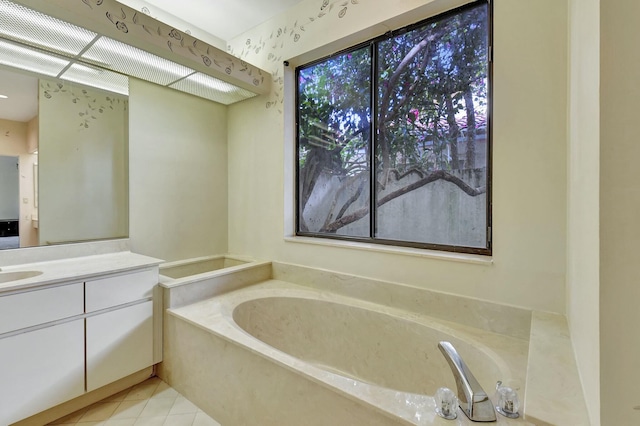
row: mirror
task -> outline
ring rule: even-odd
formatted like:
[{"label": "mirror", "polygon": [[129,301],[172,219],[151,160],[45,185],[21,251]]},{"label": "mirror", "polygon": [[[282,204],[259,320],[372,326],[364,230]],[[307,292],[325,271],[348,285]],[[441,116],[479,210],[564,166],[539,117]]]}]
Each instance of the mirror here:
[{"label": "mirror", "polygon": [[34,77],[21,71],[0,69],[0,94],[7,98],[0,98],[0,159],[9,158],[13,160],[0,161],[0,175],[17,169],[17,185],[14,178],[11,188],[4,178],[0,192],[0,249],[17,248],[126,237],[128,233],[128,102],[127,97],[64,81]]}]

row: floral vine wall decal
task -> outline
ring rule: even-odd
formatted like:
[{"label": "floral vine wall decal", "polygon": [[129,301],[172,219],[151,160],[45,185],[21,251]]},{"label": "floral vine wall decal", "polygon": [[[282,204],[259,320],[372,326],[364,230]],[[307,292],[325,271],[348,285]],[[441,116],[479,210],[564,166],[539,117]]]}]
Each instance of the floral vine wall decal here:
[{"label": "floral vine wall decal", "polygon": [[99,14],[124,34],[144,39],[171,52],[200,63],[209,68],[217,70],[252,85],[257,88],[268,90],[264,73],[260,69],[250,66],[226,52],[221,51],[205,42],[194,38],[189,30],[181,31],[157,20],[151,16],[151,11],[145,7],[140,12],[112,0],[80,0],[91,14]]},{"label": "floral vine wall decal", "polygon": [[239,53],[229,45],[227,49],[229,53],[242,59],[263,55],[268,51],[266,58],[271,68],[272,79],[273,83],[270,98],[265,105],[266,109],[274,108],[278,113],[282,114],[284,78],[282,74],[283,52],[285,48],[300,42],[307,33],[308,29],[322,20],[326,20],[332,17],[339,19],[344,18],[350,8],[360,4],[360,0],[318,0],[319,6],[316,13],[312,15],[308,14],[301,18],[296,19],[293,24],[280,26],[272,31],[268,37],[262,36],[256,39],[247,38]]},{"label": "floral vine wall decal", "polygon": [[128,102],[117,97],[113,97],[106,95],[104,99],[100,99],[94,94],[89,93],[86,89],[74,88],[67,88],[64,84],[59,82],[53,84],[49,82],[41,81],[40,86],[43,90],[43,95],[45,99],[53,99],[56,94],[68,93],[71,98],[71,102],[78,105],[81,109],[78,113],[79,119],[79,129],[81,130],[90,128],[90,123],[98,119],[100,114],[102,114],[108,109],[113,110],[122,102],[125,113],[127,109]]}]

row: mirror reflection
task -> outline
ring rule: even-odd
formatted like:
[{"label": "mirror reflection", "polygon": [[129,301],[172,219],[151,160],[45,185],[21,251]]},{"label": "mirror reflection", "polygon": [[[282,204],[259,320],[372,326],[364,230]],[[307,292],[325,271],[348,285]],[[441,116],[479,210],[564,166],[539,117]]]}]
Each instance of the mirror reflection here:
[{"label": "mirror reflection", "polygon": [[0,109],[0,249],[17,248],[124,237],[128,234],[128,99],[123,96],[53,79],[38,78],[15,70],[0,69]]}]

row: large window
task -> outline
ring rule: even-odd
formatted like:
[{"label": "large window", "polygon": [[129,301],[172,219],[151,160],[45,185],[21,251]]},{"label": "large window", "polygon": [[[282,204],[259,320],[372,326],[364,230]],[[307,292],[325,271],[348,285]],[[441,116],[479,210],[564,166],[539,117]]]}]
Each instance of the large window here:
[{"label": "large window", "polygon": [[486,1],[479,1],[321,60],[297,68],[297,234],[301,235],[485,254],[490,254],[490,142],[489,138],[490,88],[490,9]]}]

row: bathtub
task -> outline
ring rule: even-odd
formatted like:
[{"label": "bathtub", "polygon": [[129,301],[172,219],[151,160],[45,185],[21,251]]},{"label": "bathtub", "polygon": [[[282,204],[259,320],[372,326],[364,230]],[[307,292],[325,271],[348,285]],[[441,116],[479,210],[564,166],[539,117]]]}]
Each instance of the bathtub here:
[{"label": "bathtub", "polygon": [[240,257],[228,255],[217,255],[213,256],[201,257],[171,262],[167,262],[160,265],[160,275],[169,280],[175,280],[216,271],[222,269],[250,263],[252,260]]},{"label": "bathtub", "polygon": [[[268,281],[169,311],[165,320],[165,355],[161,375],[179,391],[224,425],[297,425],[466,425],[471,423],[460,410],[456,421],[447,421],[436,416],[433,396],[437,388],[444,386],[456,390],[453,374],[436,345],[442,340],[451,341],[487,393],[492,396],[498,379],[524,394],[528,345],[527,341],[336,294],[275,280]],[[498,424],[530,424],[521,419],[512,420],[499,416]]]},{"label": "bathtub", "polygon": [[271,275],[271,262],[259,261],[237,256],[221,255],[189,259],[161,264],[159,274],[159,284],[163,292],[163,309],[174,308],[190,304],[269,279]]}]

